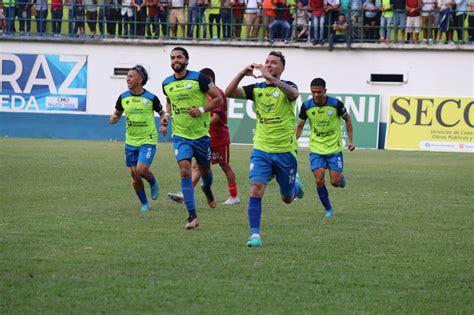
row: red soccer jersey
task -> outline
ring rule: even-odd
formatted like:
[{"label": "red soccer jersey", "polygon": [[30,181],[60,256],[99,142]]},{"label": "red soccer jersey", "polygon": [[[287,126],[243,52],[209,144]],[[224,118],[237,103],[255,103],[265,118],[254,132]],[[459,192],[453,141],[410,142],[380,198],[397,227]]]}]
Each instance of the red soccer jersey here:
[{"label": "red soccer jersey", "polygon": [[230,144],[230,140],[228,128],[227,123],[227,102],[226,97],[223,91],[219,87],[218,90],[223,100],[222,105],[211,111],[211,118],[214,113],[219,114],[220,120],[215,124],[211,124],[210,131],[211,142],[211,146],[226,145]]}]

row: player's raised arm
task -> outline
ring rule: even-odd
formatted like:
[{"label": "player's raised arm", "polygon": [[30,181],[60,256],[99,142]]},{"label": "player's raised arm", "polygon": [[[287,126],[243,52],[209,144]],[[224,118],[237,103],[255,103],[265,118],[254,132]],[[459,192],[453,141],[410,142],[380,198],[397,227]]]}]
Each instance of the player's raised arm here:
[{"label": "player's raised arm", "polygon": [[239,87],[239,84],[242,79],[246,76],[251,76],[255,78],[255,76],[253,73],[254,67],[255,69],[256,64],[252,64],[247,66],[237,74],[235,78],[230,82],[225,91],[225,95],[228,97],[241,99],[245,99],[246,98],[245,93],[242,87]]}]

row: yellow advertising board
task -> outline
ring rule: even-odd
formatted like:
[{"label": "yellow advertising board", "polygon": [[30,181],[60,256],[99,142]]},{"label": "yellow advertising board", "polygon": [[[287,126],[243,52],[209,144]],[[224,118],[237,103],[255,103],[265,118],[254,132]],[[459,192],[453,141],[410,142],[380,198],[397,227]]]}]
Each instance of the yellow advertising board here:
[{"label": "yellow advertising board", "polygon": [[391,96],[389,106],[389,116],[387,120],[386,149],[393,149],[420,150],[439,151],[468,152],[474,152],[474,98],[470,97],[441,97],[419,96]]}]

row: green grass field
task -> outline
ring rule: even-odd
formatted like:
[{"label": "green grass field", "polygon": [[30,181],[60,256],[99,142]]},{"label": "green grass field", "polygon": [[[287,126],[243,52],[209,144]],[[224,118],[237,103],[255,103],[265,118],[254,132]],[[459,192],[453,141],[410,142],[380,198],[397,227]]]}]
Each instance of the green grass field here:
[{"label": "green grass field", "polygon": [[[166,192],[179,190],[179,175],[170,144],[160,144],[152,169],[158,177],[162,197],[152,203],[153,211],[142,216],[123,161],[123,142],[105,142],[2,138],[0,142],[0,314],[63,313],[170,313],[232,314],[359,313],[473,314],[474,200],[474,160],[472,154],[413,152],[395,152],[376,150],[345,152],[347,187],[343,189],[328,188],[337,215],[325,220],[307,161],[307,150],[299,151],[300,173],[306,185],[306,197],[290,205],[281,202],[275,181],[269,184],[263,203],[262,236],[264,248],[245,248],[247,238],[248,162],[250,146],[232,146],[232,163],[237,175],[242,203],[237,206],[220,206],[209,210],[202,192],[197,192],[196,197],[201,226],[197,231],[185,231],[184,224],[187,216],[184,206],[167,200]],[[216,168],[214,174],[214,191],[221,202],[227,198],[226,182],[222,172]]]}]

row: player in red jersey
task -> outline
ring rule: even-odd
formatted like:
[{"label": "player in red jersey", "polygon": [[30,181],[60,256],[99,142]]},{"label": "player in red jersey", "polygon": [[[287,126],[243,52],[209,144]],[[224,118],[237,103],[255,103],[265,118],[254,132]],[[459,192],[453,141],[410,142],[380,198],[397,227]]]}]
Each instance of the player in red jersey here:
[{"label": "player in red jersey", "polygon": [[[231,205],[241,203],[238,194],[237,187],[235,178],[235,174],[231,167],[229,162],[230,158],[230,140],[227,122],[227,102],[224,92],[218,88],[218,90],[223,99],[223,103],[211,112],[210,132],[211,160],[212,164],[219,164],[225,175],[228,183],[229,198],[221,204]],[[193,162],[192,178],[194,187],[198,182],[201,176],[197,165]],[[199,72],[209,77],[212,82],[215,83],[215,74],[211,68],[204,68]],[[183,202],[183,196],[181,192],[176,193],[168,193],[168,197],[172,200],[178,202]]]}]

